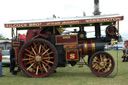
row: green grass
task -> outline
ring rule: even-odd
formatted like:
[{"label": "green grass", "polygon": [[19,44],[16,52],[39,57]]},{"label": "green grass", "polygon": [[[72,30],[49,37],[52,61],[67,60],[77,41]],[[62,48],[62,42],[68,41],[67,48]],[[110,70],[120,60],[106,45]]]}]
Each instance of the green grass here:
[{"label": "green grass", "polygon": [[52,74],[48,77],[42,78],[32,78],[28,77],[23,73],[22,72],[18,73],[19,74],[15,76],[13,75],[9,72],[9,68],[8,67],[4,67],[3,69],[3,73],[5,76],[0,78],[0,85],[127,85],[128,83],[127,78],[128,80],[128,62],[122,62],[121,55],[122,57],[122,51],[121,51],[117,54],[119,55],[118,68],[118,73],[115,77],[114,75],[116,74],[117,70],[117,64],[116,60],[117,60],[116,56],[116,52],[114,51],[108,51],[113,55],[114,55],[115,60],[116,64],[116,66],[114,72],[108,77],[97,77],[93,74],[91,73],[90,69],[86,66],[85,66],[81,68],[77,67],[79,66],[77,65],[73,67],[69,67],[69,65],[66,66],[68,67],[61,68],[57,68],[57,73]]}]

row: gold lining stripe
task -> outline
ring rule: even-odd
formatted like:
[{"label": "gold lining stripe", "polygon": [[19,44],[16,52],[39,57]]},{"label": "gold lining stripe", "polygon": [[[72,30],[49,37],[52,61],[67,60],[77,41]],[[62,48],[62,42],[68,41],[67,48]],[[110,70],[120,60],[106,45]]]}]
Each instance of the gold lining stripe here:
[{"label": "gold lining stripe", "polygon": [[84,54],[87,54],[87,42],[85,42],[84,45]]},{"label": "gold lining stripe", "polygon": [[95,43],[93,41],[92,46],[92,51],[94,54],[95,50]]}]

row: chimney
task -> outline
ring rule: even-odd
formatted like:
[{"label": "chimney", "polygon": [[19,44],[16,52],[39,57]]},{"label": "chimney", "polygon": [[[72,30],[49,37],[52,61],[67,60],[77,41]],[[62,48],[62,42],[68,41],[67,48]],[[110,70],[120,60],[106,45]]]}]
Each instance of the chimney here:
[{"label": "chimney", "polygon": [[96,15],[100,15],[101,13],[99,10],[99,0],[94,0],[94,10],[93,14]]}]

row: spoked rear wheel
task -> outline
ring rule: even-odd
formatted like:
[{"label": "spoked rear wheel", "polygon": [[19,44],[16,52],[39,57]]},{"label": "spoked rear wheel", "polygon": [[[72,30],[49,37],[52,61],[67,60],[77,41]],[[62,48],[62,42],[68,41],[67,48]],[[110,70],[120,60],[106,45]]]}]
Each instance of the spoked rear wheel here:
[{"label": "spoked rear wheel", "polygon": [[97,76],[101,77],[105,77],[112,73],[115,66],[115,63],[113,58],[110,54],[106,52],[101,51],[96,53],[91,57],[90,61],[90,65],[89,63],[91,71]]},{"label": "spoked rear wheel", "polygon": [[49,41],[42,39],[34,39],[36,40],[32,40],[25,44],[20,51],[18,60],[19,62],[19,64],[21,68],[25,73],[26,74],[31,77],[43,77],[47,76],[56,68],[58,61],[58,54],[56,49]]}]

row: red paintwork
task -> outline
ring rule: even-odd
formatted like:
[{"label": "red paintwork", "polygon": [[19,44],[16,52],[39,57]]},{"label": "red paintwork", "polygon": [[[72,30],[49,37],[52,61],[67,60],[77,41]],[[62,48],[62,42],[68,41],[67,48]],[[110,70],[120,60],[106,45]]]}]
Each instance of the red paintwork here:
[{"label": "red paintwork", "polygon": [[[96,51],[92,49],[95,49],[95,46],[94,48],[92,44],[95,43],[91,40],[88,40],[85,42],[86,41],[82,42],[84,41],[79,42],[78,47],[81,48],[82,48],[82,55],[85,55],[95,53],[92,51]],[[86,46],[86,47],[85,48],[85,46]]]},{"label": "red paintwork", "polygon": [[26,37],[26,41],[28,41],[34,37],[35,35],[39,34],[41,30],[40,29],[36,29],[34,30],[28,30],[27,33]]},{"label": "red paintwork", "polygon": [[78,49],[68,49],[70,50],[66,50],[66,60],[69,61],[74,61],[79,59],[78,53]]},{"label": "red paintwork", "polygon": [[63,35],[65,36],[61,35],[57,35],[59,36],[56,36],[56,44],[77,44],[78,42],[78,40],[77,35]]},{"label": "red paintwork", "polygon": [[37,35],[42,37],[47,38],[49,36],[51,36],[52,38],[52,36],[51,32],[47,32],[44,34],[39,33],[42,31],[40,29],[36,29],[34,30],[29,30],[27,31],[26,40],[27,41],[31,40],[33,37]]},{"label": "red paintwork", "polygon": [[77,45],[75,44],[71,44],[73,45],[64,45],[65,50],[66,49],[70,49],[77,48]]},{"label": "red paintwork", "polygon": [[92,40],[88,40],[87,43],[87,54],[93,53],[92,50]]}]

